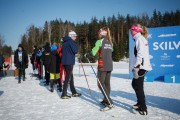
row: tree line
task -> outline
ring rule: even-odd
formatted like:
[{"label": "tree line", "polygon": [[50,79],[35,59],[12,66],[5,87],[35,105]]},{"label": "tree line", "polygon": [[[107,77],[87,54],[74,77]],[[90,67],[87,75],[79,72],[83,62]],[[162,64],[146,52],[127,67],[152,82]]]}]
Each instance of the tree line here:
[{"label": "tree line", "polygon": [[76,23],[76,24],[70,21],[64,21],[64,22],[60,19],[52,20],[48,22],[46,20],[43,27],[37,27],[33,25],[29,27],[24,35],[22,35],[21,42],[21,43],[26,49],[27,53],[31,53],[32,50],[34,45],[36,45],[39,47],[43,47],[46,41],[47,42],[56,43],[61,44],[61,38],[66,35],[67,35],[70,30],[74,30],[77,34],[77,41],[79,48],[79,54],[82,55],[84,54],[92,48],[97,40],[98,40],[98,30],[103,27],[106,26],[110,28],[114,50],[113,53],[113,61],[118,61],[124,58],[128,58],[129,56],[129,30],[132,24],[134,24],[138,23],[144,26],[150,27],[175,26],[180,25],[180,12],[179,10],[168,12],[162,13],[158,11],[154,10],[152,14],[152,17],[150,17],[145,13],[142,14],[137,16],[132,16],[128,14],[124,16],[119,13],[118,12],[117,16],[113,15],[110,17],[105,18],[105,17],[99,20],[95,17],[92,17],[91,21],[89,22]]},{"label": "tree line", "polygon": [[10,57],[12,53],[12,47],[5,44],[5,41],[2,35],[0,33],[0,54],[2,54],[6,59],[6,57]]}]

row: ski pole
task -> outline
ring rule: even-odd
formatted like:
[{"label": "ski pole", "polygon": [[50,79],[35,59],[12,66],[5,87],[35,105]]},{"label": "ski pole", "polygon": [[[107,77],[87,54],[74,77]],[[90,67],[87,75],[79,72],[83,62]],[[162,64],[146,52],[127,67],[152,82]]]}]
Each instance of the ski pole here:
[{"label": "ski pole", "polygon": [[91,96],[92,98],[91,90],[89,86],[89,85],[85,72],[81,59],[81,58],[80,56],[80,61],[83,71],[86,81],[88,88]]},{"label": "ski pole", "polygon": [[[93,66],[90,65],[96,77],[97,78],[98,78],[96,73],[93,67]],[[99,94],[98,97],[100,101],[100,88],[99,90]],[[90,63],[89,59],[87,59],[89,63]]]},{"label": "ski pole", "polygon": [[[99,84],[105,96],[108,101],[108,102],[110,105],[111,106],[112,105],[104,89],[105,88],[103,88],[101,83],[94,70],[92,66],[90,65],[93,70],[93,71],[95,74],[97,78]],[[90,63],[89,59],[86,57],[86,53],[85,56],[89,63]]]}]

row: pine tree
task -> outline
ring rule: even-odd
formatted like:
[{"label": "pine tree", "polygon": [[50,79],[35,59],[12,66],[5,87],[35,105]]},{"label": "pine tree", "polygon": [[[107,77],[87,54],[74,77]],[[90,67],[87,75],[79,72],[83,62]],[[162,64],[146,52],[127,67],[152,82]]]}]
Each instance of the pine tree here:
[{"label": "pine tree", "polygon": [[0,51],[2,51],[2,47],[3,47],[5,41],[1,34],[0,35]]},{"label": "pine tree", "polygon": [[89,30],[88,34],[89,34],[88,38],[91,44],[91,46],[94,46],[95,43],[98,39],[98,32],[100,28],[99,29],[98,21],[96,17],[93,17],[91,20],[90,24],[89,25]]},{"label": "pine tree", "polygon": [[159,25],[158,16],[156,9],[153,11],[153,17],[151,19],[151,26],[153,27],[157,27]]},{"label": "pine tree", "polygon": [[51,33],[51,43],[58,43],[60,40],[60,27],[59,22],[56,18],[56,20],[51,22],[51,28],[52,26]]},{"label": "pine tree", "polygon": [[49,26],[47,20],[44,25],[42,36],[43,42],[45,43],[46,42],[50,42],[48,30],[49,30]]},{"label": "pine tree", "polygon": [[175,25],[180,25],[180,10],[176,10],[174,17]]},{"label": "pine tree", "polygon": [[35,42],[36,36],[36,30],[35,29],[37,28],[33,25],[32,25],[28,28],[27,33],[28,38],[27,36],[28,40],[28,46],[27,50],[28,48],[28,52],[32,51],[34,45],[37,45],[36,40]]},{"label": "pine tree", "polygon": [[4,58],[5,57],[6,59],[6,57],[10,57],[12,53],[12,47],[11,46],[7,46],[6,43],[2,48]]},{"label": "pine tree", "polygon": [[28,46],[27,36],[24,34],[21,39],[21,43],[24,48],[28,54],[29,52],[30,54],[30,50],[28,49],[29,47],[28,48],[29,44]]},{"label": "pine tree", "polygon": [[[80,49],[79,53],[82,57],[87,51],[89,47],[88,34],[88,23],[86,23],[85,20],[83,24],[78,26],[77,28],[76,26],[76,31],[78,35],[78,38],[77,38],[79,42],[77,43],[80,43],[79,46],[81,50]],[[82,61],[83,62],[87,62],[85,58],[83,56]]]}]

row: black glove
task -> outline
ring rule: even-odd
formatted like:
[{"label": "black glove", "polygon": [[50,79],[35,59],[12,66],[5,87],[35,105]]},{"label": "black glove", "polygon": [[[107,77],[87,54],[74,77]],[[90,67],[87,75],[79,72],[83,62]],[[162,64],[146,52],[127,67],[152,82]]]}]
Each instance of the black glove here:
[{"label": "black glove", "polygon": [[140,68],[140,67],[139,63],[136,67],[133,68]]},{"label": "black glove", "polygon": [[140,65],[137,65],[137,66],[133,68],[132,73],[133,71],[133,77],[134,79],[138,79],[139,78],[139,74],[138,74],[140,67]]},{"label": "black glove", "polygon": [[95,59],[91,52],[89,52],[84,55],[84,56],[87,60],[88,58],[88,61],[92,63],[93,61],[94,63]]}]

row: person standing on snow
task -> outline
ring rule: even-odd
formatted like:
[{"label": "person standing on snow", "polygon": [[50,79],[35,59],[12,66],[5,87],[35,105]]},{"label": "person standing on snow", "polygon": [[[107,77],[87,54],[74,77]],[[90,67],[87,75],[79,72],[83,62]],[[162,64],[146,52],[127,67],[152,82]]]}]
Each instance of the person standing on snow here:
[{"label": "person standing on snow", "polygon": [[31,76],[35,75],[35,71],[37,68],[36,55],[36,54],[38,50],[36,45],[35,47],[34,45],[33,50],[31,54],[30,60],[32,65],[33,71],[33,75]]},{"label": "person standing on snow", "polygon": [[[63,79],[63,73],[65,77],[66,75],[62,62],[61,58],[62,60],[62,44],[60,44],[57,50],[58,53],[60,57],[60,78],[58,82],[59,86],[58,84],[58,88],[59,92],[62,92],[62,87],[63,81],[62,77]],[[62,42],[62,41],[61,40],[61,42]]]},{"label": "person standing on snow", "polygon": [[45,68],[45,77],[46,81],[44,85],[45,86],[49,85],[50,78],[50,74],[48,70],[49,66],[49,64],[51,57],[50,59],[51,49],[50,44],[51,43],[47,42],[44,48],[44,50],[42,54],[42,58],[43,64]]},{"label": "person standing on snow", "polygon": [[60,73],[59,67],[60,65],[60,59],[59,55],[57,51],[57,47],[54,43],[51,47],[50,61],[48,67],[49,67],[48,70],[50,74],[50,91],[53,92],[54,90],[54,84],[56,84],[60,77],[59,73]]},{"label": "person standing on snow", "polygon": [[71,96],[68,96],[67,93],[68,83],[70,83],[70,88],[72,93],[72,97],[78,97],[81,96],[81,93],[77,93],[77,92],[74,86],[73,68],[73,67],[75,63],[75,53],[76,55],[78,51],[78,47],[76,43],[75,42],[77,34],[73,31],[70,31],[68,35],[68,37],[63,37],[62,40],[63,38],[62,49],[62,63],[66,72],[66,75],[65,80],[63,85],[63,89],[61,97],[63,99],[67,99],[71,98]]},{"label": "person standing on snow", "polygon": [[42,59],[42,48],[39,47],[37,52],[36,55],[36,59],[38,70],[38,78],[41,79],[42,79],[43,75],[42,74],[42,63],[41,65]]},{"label": "person standing on snow", "polygon": [[14,57],[14,64],[16,68],[17,66],[18,70],[18,83],[21,83],[21,77],[23,74],[23,81],[25,81],[25,68],[29,67],[28,66],[28,57],[22,45],[20,44],[19,43],[18,48],[15,52]]},{"label": "person standing on snow", "polygon": [[4,62],[4,58],[0,50],[0,78],[2,74],[3,77],[3,68]]},{"label": "person standing on snow", "polygon": [[113,63],[112,58],[113,46],[111,41],[110,40],[110,33],[109,28],[108,28],[105,27],[100,29],[98,34],[99,36],[99,40],[96,41],[95,46],[89,54],[88,52],[85,56],[90,59],[95,56],[98,55],[98,77],[100,84],[98,82],[98,87],[99,87],[101,91],[104,96],[103,102],[102,100],[101,102],[102,104],[108,107],[113,107],[113,103],[110,97],[110,90],[111,92],[110,81],[111,73],[113,69]]},{"label": "person standing on snow", "polygon": [[149,54],[149,49],[148,42],[147,38],[148,34],[146,27],[142,27],[142,26],[138,24],[136,25],[132,25],[131,29],[131,33],[135,43],[134,48],[132,53],[133,53],[130,59],[130,69],[132,70],[133,74],[132,86],[136,94],[137,100],[137,104],[133,105],[133,109],[139,112],[139,114],[144,115],[148,115],[147,108],[145,101],[144,86],[144,77],[147,72],[148,71],[152,70],[150,63]]}]

